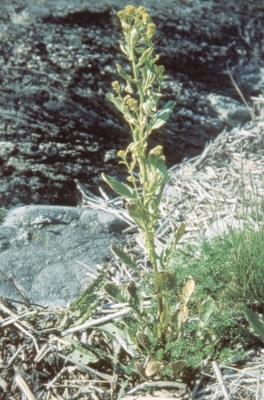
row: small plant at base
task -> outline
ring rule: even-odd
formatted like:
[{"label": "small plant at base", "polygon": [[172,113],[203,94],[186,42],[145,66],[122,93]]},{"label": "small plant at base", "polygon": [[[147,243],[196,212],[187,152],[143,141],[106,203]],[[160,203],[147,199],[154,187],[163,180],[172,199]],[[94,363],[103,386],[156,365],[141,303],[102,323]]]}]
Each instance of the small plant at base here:
[{"label": "small plant at base", "polygon": [[233,267],[235,276],[239,287],[240,299],[248,304],[255,304],[256,307],[262,308],[264,303],[263,263],[264,255],[264,204],[264,198],[263,194],[259,193],[253,182],[252,176],[249,173],[250,185],[250,191],[246,190],[243,180],[240,190],[240,195],[242,206],[241,215],[243,222],[243,226],[239,229],[229,229],[229,233],[233,249]]},{"label": "small plant at base", "polygon": [[[240,182],[238,184],[238,196],[235,214],[226,200],[225,209],[229,211],[231,217],[219,218],[219,209],[223,210],[222,205],[217,201],[210,209],[210,219],[208,233],[205,237],[201,237],[202,247],[209,257],[210,252],[215,253],[210,257],[212,267],[220,273],[219,283],[227,285],[223,293],[229,296],[238,303],[243,302],[256,310],[262,308],[264,303],[263,263],[264,255],[264,196],[256,183],[255,185],[251,173],[243,174],[243,164],[241,164]],[[223,265],[227,265],[223,273]],[[206,280],[212,275],[208,274]],[[196,280],[197,273],[194,276]]]}]

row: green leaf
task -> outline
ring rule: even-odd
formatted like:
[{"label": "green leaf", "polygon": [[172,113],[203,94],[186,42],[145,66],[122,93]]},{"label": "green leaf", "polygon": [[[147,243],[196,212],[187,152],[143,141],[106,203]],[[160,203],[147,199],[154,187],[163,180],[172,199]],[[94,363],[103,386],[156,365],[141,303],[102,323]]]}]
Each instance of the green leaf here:
[{"label": "green leaf", "polygon": [[69,317],[67,319],[64,329],[68,329],[79,325],[84,323],[89,318],[92,313],[99,305],[102,301],[102,299],[97,294],[97,298],[91,305],[90,303],[89,307],[85,307],[85,303],[82,304],[79,309],[77,309],[73,310]]},{"label": "green leaf", "polygon": [[125,351],[133,357],[135,357],[135,352],[137,348],[135,343],[133,343],[126,329],[121,329],[112,323],[108,323],[97,327],[97,330],[99,330],[105,333],[108,337],[117,342],[122,346]]},{"label": "green leaf", "polygon": [[212,314],[215,310],[215,303],[213,300],[209,299],[205,301],[202,306],[202,309],[199,316],[199,324],[200,328],[204,328],[208,322]]},{"label": "green leaf", "polygon": [[127,203],[126,206],[126,208],[128,212],[131,217],[136,223],[142,231],[145,231],[145,227],[144,220],[145,222],[144,214],[139,206],[134,203]]},{"label": "green leaf", "polygon": [[119,391],[118,395],[117,400],[122,400],[124,393],[125,389],[128,385],[129,384],[129,380],[125,380],[127,381],[124,381]]},{"label": "green leaf", "polygon": [[86,288],[77,300],[73,302],[70,306],[70,312],[71,310],[70,318],[67,319],[67,323],[64,327],[64,329],[73,327],[81,324],[88,319],[91,314],[97,307],[101,302],[101,298],[97,293],[103,286],[106,280],[108,272],[107,268],[101,270],[97,276]]},{"label": "green leaf", "polygon": [[168,266],[173,255],[177,244],[185,233],[185,229],[186,225],[182,223],[176,232],[172,233],[165,247],[162,251],[160,258],[163,266],[164,267]]},{"label": "green leaf", "polygon": [[167,329],[167,328],[169,324],[169,318],[168,311],[166,309],[161,313],[160,318],[160,323],[163,329]]},{"label": "green leaf", "polygon": [[182,307],[180,307],[172,314],[171,321],[172,325],[173,323],[173,328],[176,333],[179,333],[181,329],[183,322],[184,316],[184,312]]},{"label": "green leaf", "polygon": [[149,351],[151,347],[151,342],[148,337],[147,335],[142,332],[139,331],[135,333],[137,334],[135,335],[137,340],[139,344],[145,348],[145,350]]},{"label": "green leaf", "polygon": [[136,83],[136,80],[131,77],[131,76],[127,74],[121,66],[120,64],[116,64],[117,71],[120,76],[127,81],[131,82],[132,83]]},{"label": "green leaf", "polygon": [[156,272],[158,273],[154,273],[154,285],[157,289],[158,293],[162,293],[160,292],[164,291],[165,287],[163,276],[163,273],[161,272]]},{"label": "green leaf", "polygon": [[142,307],[143,301],[139,288],[138,289],[134,283],[135,282],[131,282],[125,286],[118,286],[114,284],[110,283],[105,285],[104,288],[105,292],[110,296],[119,302],[124,303],[128,303],[129,306],[135,311],[139,314],[141,313],[141,309]]},{"label": "green leaf", "polygon": [[130,296],[129,301],[129,306],[133,309],[139,314],[141,313],[142,306],[143,304],[143,299],[140,290],[136,285],[134,282],[130,282],[126,287],[126,289]]},{"label": "green leaf", "polygon": [[122,335],[122,330],[120,329],[112,323],[108,323],[97,327],[95,328],[97,329],[104,332],[113,340],[117,340],[117,336],[120,335]]},{"label": "green leaf", "polygon": [[147,188],[148,192],[148,197],[152,200],[153,206],[153,210],[159,207],[163,192],[164,188],[168,178],[168,174],[167,169],[165,163],[165,158],[162,150],[162,146],[157,146],[149,152],[146,166],[148,182]]},{"label": "green leaf", "polygon": [[129,267],[133,268],[137,268],[136,262],[135,262],[134,258],[130,256],[130,255],[126,253],[115,245],[113,243],[110,247],[111,251],[118,257],[122,260],[122,262],[128,266]]},{"label": "green leaf", "polygon": [[168,119],[170,114],[176,103],[174,101],[170,101],[166,103],[162,110],[158,111],[155,116],[156,118],[152,124],[151,123],[149,129],[152,130],[156,129],[160,127],[165,124]]},{"label": "green leaf", "polygon": [[120,41],[120,47],[123,53],[129,57],[130,59],[130,49],[128,45],[129,44],[123,43],[125,42]]},{"label": "green leaf", "polygon": [[177,360],[172,362],[167,365],[173,372],[175,379],[178,376],[179,372],[183,370],[186,365],[186,362],[183,360]]},{"label": "green leaf", "polygon": [[146,91],[152,84],[156,77],[156,74],[152,71],[154,70],[147,65],[141,69],[141,70],[143,78],[142,87],[143,87],[143,91]]},{"label": "green leaf", "polygon": [[170,271],[166,271],[165,274],[166,283],[168,291],[169,290],[174,290],[176,287],[176,276],[174,272]]},{"label": "green leaf", "polygon": [[76,341],[66,336],[64,339],[66,339],[72,346],[72,348],[66,350],[67,352],[67,357],[68,357],[74,361],[81,363],[85,365],[89,364],[89,363],[93,362],[93,363],[98,361],[98,357],[92,352],[87,349],[86,349],[79,345],[79,342]]},{"label": "green leaf", "polygon": [[108,274],[108,270],[107,268],[103,268],[98,274],[96,278],[88,285],[79,298],[70,305],[70,310],[73,311],[77,309],[79,309],[83,307],[87,312],[87,308],[88,308],[98,299],[98,295],[97,293],[103,286],[106,280]]},{"label": "green leaf", "polygon": [[258,337],[264,342],[264,322],[258,317],[256,313],[252,312],[245,304],[241,304],[240,308],[243,313],[245,314],[246,318],[250,325],[252,329],[254,335]]},{"label": "green leaf", "polygon": [[154,112],[156,112],[156,102],[154,98],[153,97],[149,97],[142,105],[142,107],[145,113],[149,115],[153,115]]},{"label": "green leaf", "polygon": [[163,119],[165,121],[167,120],[169,116],[176,104],[176,102],[174,101],[168,101],[161,110],[157,112],[156,117],[158,119]]},{"label": "green leaf", "polygon": [[118,286],[112,283],[109,283],[104,286],[104,288],[105,292],[110,296],[119,302],[124,303],[128,303],[129,301],[129,294],[124,286]]},{"label": "green leaf", "polygon": [[168,175],[167,168],[165,164],[165,158],[163,154],[163,150],[162,146],[157,146],[149,152],[147,161],[147,173],[149,174],[149,178],[150,180],[153,175],[154,177],[156,186],[159,187],[163,186],[167,183]]},{"label": "green leaf", "polygon": [[180,240],[183,236],[185,232],[186,224],[182,223],[178,229],[175,233],[174,240],[175,246],[177,245]]},{"label": "green leaf", "polygon": [[119,75],[124,79],[128,81],[131,81],[129,80],[133,78],[127,74],[121,66],[120,64],[116,64],[116,68]]},{"label": "green leaf", "polygon": [[176,276],[174,272],[170,271],[162,271],[154,274],[154,284],[157,289],[158,293],[169,290],[172,290],[176,288]]},{"label": "green leaf", "polygon": [[208,331],[204,334],[203,332],[200,332],[200,335],[203,342],[204,346],[212,348],[213,347],[218,343],[221,338],[218,334],[213,331]]},{"label": "green leaf", "polygon": [[114,178],[104,174],[103,172],[102,176],[103,178],[114,191],[118,194],[127,198],[131,199],[135,199],[137,198],[137,194],[136,191],[129,186],[123,183],[118,181]]},{"label": "green leaf", "polygon": [[150,48],[146,49],[140,57],[138,63],[137,67],[138,67],[144,64],[147,59],[151,57],[154,49],[153,47],[148,47]]},{"label": "green leaf", "polygon": [[109,93],[108,92],[107,97],[124,116],[127,121],[132,124],[136,123],[135,122],[135,118],[134,115],[130,112],[128,106],[125,105],[125,101],[123,100],[118,99],[113,93]]},{"label": "green leaf", "polygon": [[76,362],[83,363],[81,364],[87,365],[92,362],[94,362],[93,363],[98,361],[98,359],[93,353],[86,351],[88,350],[83,349],[80,347],[79,347],[75,349],[67,355],[69,359],[71,359]]}]

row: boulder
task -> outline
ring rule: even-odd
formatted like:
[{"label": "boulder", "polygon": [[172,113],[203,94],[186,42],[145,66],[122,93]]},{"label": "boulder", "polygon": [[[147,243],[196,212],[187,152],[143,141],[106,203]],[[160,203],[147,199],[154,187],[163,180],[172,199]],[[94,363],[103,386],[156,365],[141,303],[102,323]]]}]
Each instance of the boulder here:
[{"label": "boulder", "polygon": [[83,208],[60,206],[34,206],[15,207],[8,212],[0,229],[0,296],[19,301],[39,304],[43,306],[56,307],[65,306],[77,298],[81,292],[96,275],[99,269],[105,268],[112,257],[109,247],[111,243],[119,243],[124,236],[121,231],[127,226],[121,219],[105,211]]}]

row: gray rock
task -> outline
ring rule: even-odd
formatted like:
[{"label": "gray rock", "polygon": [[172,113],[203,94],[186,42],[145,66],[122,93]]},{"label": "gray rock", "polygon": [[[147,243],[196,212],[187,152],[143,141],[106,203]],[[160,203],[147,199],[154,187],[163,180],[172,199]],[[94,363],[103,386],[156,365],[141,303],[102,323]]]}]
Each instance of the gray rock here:
[{"label": "gray rock", "polygon": [[74,207],[50,206],[45,206],[38,205],[34,206],[24,206],[16,208],[10,210],[6,216],[2,225],[10,227],[22,228],[26,226],[38,226],[36,225],[45,226],[43,225],[69,224],[74,221],[78,219],[82,214],[84,212],[83,209]]},{"label": "gray rock", "polygon": [[243,63],[245,64],[235,66],[231,69],[236,82],[244,95],[248,99],[250,99],[250,96],[256,96],[260,94],[264,95],[264,64],[263,60],[256,60],[252,59],[247,63]]},{"label": "gray rock", "polygon": [[8,212],[4,221],[0,228],[0,269],[9,280],[0,273],[0,296],[23,301],[21,294],[14,287],[12,281],[29,302],[55,307],[64,306],[76,299],[80,293],[97,273],[97,265],[103,267],[112,257],[109,247],[111,243],[117,243],[123,238],[122,231],[126,226],[122,220],[112,214],[103,211],[86,208],[51,206],[26,206],[12,209]]},{"label": "gray rock", "polygon": [[10,247],[11,241],[16,235],[16,231],[15,229],[10,227],[6,227],[0,226],[0,252],[5,250]]},{"label": "gray rock", "polygon": [[245,122],[249,119],[249,113],[248,109],[237,101],[233,99],[228,98],[227,96],[223,96],[215,94],[209,94],[207,97],[209,106],[212,110],[216,112],[218,116],[220,121],[221,121],[230,127],[235,127]]}]

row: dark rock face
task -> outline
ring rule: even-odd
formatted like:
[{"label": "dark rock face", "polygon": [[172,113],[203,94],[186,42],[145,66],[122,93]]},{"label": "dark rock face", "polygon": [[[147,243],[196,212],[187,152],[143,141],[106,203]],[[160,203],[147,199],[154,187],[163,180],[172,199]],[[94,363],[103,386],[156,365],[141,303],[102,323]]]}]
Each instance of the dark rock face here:
[{"label": "dark rock face", "polygon": [[109,247],[110,243],[117,243],[123,238],[122,231],[126,226],[122,220],[106,212],[84,208],[52,206],[22,206],[9,211],[2,226],[0,226],[0,256],[1,262],[0,271],[0,296],[24,302],[25,298],[28,302],[54,307],[65,306],[77,298],[80,293],[97,274],[97,265],[103,268],[112,257]]},{"label": "dark rock face", "polygon": [[[101,183],[101,171],[117,176],[120,169],[115,158],[116,150],[123,148],[130,142],[128,127],[118,112],[106,98],[106,93],[111,89],[111,82],[117,78],[115,62],[123,63],[124,58],[120,52],[118,44],[121,34],[116,12],[124,7],[124,3],[116,0],[100,2],[94,0],[85,1],[48,0],[38,3],[32,0],[16,0],[10,5],[8,1],[1,5],[0,60],[1,64],[0,83],[0,206],[7,206],[19,204],[76,204],[75,178],[93,187]],[[262,1],[235,0],[207,0],[186,0],[155,2],[144,0],[130,3],[145,6],[157,25],[157,33],[155,37],[156,52],[165,68],[168,78],[164,85],[164,95],[160,105],[169,100],[176,100],[177,104],[175,111],[166,127],[153,134],[151,145],[163,144],[169,166],[200,152],[206,143],[224,129],[246,121],[249,117],[226,73],[226,61],[230,62],[236,80],[247,98],[260,94],[264,85],[261,79],[261,59],[263,54],[264,27],[264,7]]]}]

